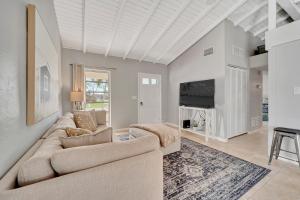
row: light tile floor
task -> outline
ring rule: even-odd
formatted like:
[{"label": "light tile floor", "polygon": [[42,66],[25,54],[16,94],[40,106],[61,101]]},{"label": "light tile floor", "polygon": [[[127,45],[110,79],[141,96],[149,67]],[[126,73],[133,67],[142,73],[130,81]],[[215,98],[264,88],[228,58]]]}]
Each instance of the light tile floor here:
[{"label": "light tile floor", "polygon": [[208,146],[224,152],[267,168],[272,170],[269,174],[252,188],[244,195],[241,198],[241,200],[300,200],[300,169],[298,165],[288,162],[281,160],[277,160],[273,159],[271,166],[268,166],[267,143],[267,129],[264,127],[256,131],[237,137],[231,139],[226,143],[211,139],[206,143],[203,137],[194,134],[189,132],[183,132],[182,136]]}]

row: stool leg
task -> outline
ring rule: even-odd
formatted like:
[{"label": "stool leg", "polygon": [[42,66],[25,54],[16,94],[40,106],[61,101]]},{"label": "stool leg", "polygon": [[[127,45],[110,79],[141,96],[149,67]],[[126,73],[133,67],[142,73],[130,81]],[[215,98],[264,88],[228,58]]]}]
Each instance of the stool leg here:
[{"label": "stool leg", "polygon": [[276,145],[278,136],[277,137],[278,133],[275,131],[274,130],[273,136],[272,143],[271,147],[269,160],[268,165],[270,165],[274,154],[274,150]]},{"label": "stool leg", "polygon": [[300,167],[300,154],[299,150],[300,146],[299,148],[300,143],[299,139],[300,140],[299,136],[300,137],[299,135],[296,135],[294,141],[295,141],[296,153],[297,154],[299,167]]},{"label": "stool leg", "polygon": [[276,146],[276,148],[275,153],[276,151],[275,156],[275,158],[277,161],[280,151],[283,138],[283,136],[279,134],[278,135],[278,140]]}]

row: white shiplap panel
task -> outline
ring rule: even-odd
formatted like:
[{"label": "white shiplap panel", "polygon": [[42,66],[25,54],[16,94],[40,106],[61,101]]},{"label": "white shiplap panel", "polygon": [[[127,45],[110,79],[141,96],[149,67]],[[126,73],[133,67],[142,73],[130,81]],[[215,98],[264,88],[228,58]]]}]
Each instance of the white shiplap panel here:
[{"label": "white shiplap panel", "polygon": [[249,24],[253,24],[254,23],[263,17],[267,12],[267,6],[265,6],[259,10],[258,11],[254,13],[238,25],[244,28],[245,29]]},{"label": "white shiplap panel", "polygon": [[57,18],[60,34],[62,38],[62,43],[64,48],[72,48],[74,49],[81,48],[82,30],[82,0],[75,0],[71,2],[67,0],[55,0],[54,2],[55,10]]},{"label": "white shiplap panel", "polygon": [[139,59],[144,53],[147,47],[154,37],[164,30],[169,21],[170,17],[176,14],[176,10],[180,8],[183,4],[185,0],[178,1],[170,0],[163,0],[159,6],[156,12],[152,17],[147,26],[144,30],[143,33],[136,42],[135,46],[133,47],[131,52],[128,56],[128,58]]},{"label": "white shiplap panel", "polygon": [[[148,53],[147,51],[147,56],[151,58],[154,58],[160,55],[166,46],[172,42],[176,37],[184,28],[188,23],[198,15],[198,13],[202,11],[200,6],[196,12],[195,7],[195,1],[190,1],[181,14],[179,18],[176,18],[176,19],[171,25],[164,33],[162,36],[158,35],[161,33],[156,33],[156,37],[160,36],[158,43],[157,41],[156,43]],[[178,8],[179,12],[182,7]],[[177,13],[178,12],[174,13],[177,14]]]},{"label": "white shiplap panel", "polygon": [[[100,54],[108,54],[114,56],[154,62],[168,63],[173,60],[203,36],[225,17],[250,32],[257,33],[260,38],[264,38],[264,31],[267,26],[267,7],[254,10],[268,0],[159,0],[126,0],[122,7],[123,0],[54,0],[54,4],[58,25],[64,48],[70,48]],[[278,12],[279,26],[289,22],[286,18],[286,13]],[[207,13],[205,13],[211,5],[217,3],[214,8]],[[233,11],[232,9],[243,1],[239,8]],[[199,15],[204,17],[193,24]],[[156,8],[152,6],[159,1]],[[85,2],[85,9],[83,9],[83,2]]]},{"label": "white shiplap panel", "polygon": [[268,1],[266,0],[248,0],[245,4],[238,9],[228,17],[230,20],[234,22],[238,20],[243,17],[243,16],[249,12],[255,7],[265,1]]},{"label": "white shiplap panel", "polygon": [[[212,12],[209,12],[210,18],[204,18],[201,23],[196,26],[179,42],[172,49],[164,59],[165,62],[168,63],[172,62],[174,59],[180,55],[206,34],[212,29],[225,19],[235,10],[239,8],[247,2],[248,1],[242,0],[238,1],[234,0],[222,0],[221,2],[221,6],[216,7]],[[216,18],[213,20],[211,19]]]}]

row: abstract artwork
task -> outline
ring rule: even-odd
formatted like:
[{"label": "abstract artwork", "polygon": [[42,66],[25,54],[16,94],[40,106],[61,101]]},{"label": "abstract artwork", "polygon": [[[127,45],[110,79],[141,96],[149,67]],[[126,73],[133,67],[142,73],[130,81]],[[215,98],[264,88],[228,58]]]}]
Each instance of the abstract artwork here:
[{"label": "abstract artwork", "polygon": [[58,73],[59,63],[59,58],[53,42],[37,10],[34,5],[27,5],[27,21],[28,19],[27,28],[27,124],[30,125],[34,124],[59,110],[59,101],[58,97],[59,93],[58,89],[59,87]]}]

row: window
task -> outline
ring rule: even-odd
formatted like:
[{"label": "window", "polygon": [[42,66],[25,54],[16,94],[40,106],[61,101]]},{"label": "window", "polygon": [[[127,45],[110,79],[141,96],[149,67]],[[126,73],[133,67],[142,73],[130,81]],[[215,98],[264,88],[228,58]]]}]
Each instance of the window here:
[{"label": "window", "polygon": [[149,85],[149,81],[150,83],[149,78],[143,78],[142,80],[142,84],[145,85]]},{"label": "window", "polygon": [[156,85],[157,83],[157,79],[151,79],[151,83],[152,85]]},{"label": "window", "polygon": [[110,76],[109,72],[105,71],[88,70],[88,68],[85,72],[85,106],[86,110],[90,110],[92,109],[99,110],[103,110],[107,111],[107,123],[109,123],[110,109]]}]

